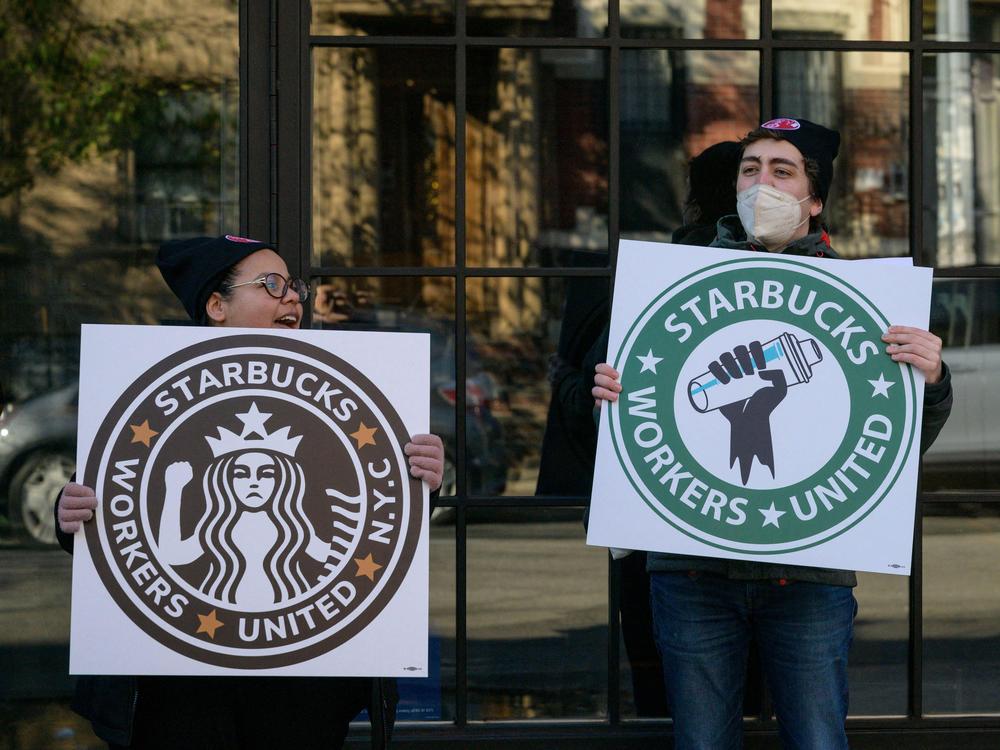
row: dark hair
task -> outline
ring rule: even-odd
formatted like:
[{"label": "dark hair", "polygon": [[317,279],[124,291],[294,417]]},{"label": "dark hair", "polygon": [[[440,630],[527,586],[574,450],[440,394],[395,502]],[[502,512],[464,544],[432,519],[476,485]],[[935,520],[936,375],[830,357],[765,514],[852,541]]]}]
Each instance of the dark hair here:
[{"label": "dark hair", "polygon": [[736,213],[736,195],[734,175],[738,168],[742,150],[740,144],[734,141],[725,141],[711,145],[690,160],[689,167],[689,187],[684,209],[685,221],[689,223],[714,225],[721,217]]},{"label": "dark hair", "polygon": [[213,293],[219,293],[223,300],[231,299],[232,291],[229,287],[237,281],[236,268],[243,259],[226,268],[214,276],[205,288],[205,293],[199,304],[199,318],[197,322],[202,325],[214,325],[214,321],[209,320],[205,307]]},{"label": "dark hair", "polygon": [[[754,143],[762,140],[789,141],[773,130],[760,127],[746,134],[740,143],[740,157],[737,161],[737,175],[738,175],[743,153],[747,147]],[[808,180],[811,197],[821,199],[821,192],[819,188],[820,180],[820,166],[818,161],[802,154],[805,172]],[[809,224],[811,232],[819,231],[822,227],[822,212],[816,216],[811,216]],[[825,201],[823,206],[825,210]]]}]

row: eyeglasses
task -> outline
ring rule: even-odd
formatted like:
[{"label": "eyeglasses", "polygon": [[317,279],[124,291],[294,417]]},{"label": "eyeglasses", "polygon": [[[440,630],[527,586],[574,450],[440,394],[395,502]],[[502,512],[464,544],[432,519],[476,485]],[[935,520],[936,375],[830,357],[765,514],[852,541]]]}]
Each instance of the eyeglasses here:
[{"label": "eyeglasses", "polygon": [[262,285],[267,293],[273,298],[282,299],[290,287],[298,296],[298,302],[303,303],[308,299],[310,290],[308,283],[301,278],[287,278],[276,272],[272,272],[250,281],[237,284],[229,285],[226,289],[231,289],[242,286],[251,285]]}]

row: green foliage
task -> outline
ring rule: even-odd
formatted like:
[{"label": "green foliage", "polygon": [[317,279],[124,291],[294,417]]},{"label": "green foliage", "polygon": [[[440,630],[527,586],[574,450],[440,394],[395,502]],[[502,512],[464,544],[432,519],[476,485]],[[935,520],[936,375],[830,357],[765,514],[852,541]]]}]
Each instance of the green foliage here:
[{"label": "green foliage", "polygon": [[95,152],[104,152],[127,145],[136,135],[135,111],[149,82],[136,70],[138,44],[145,32],[141,26],[122,21],[95,23],[85,17],[74,0],[0,0],[0,198],[31,186],[37,173],[53,173],[68,162],[79,162]]}]

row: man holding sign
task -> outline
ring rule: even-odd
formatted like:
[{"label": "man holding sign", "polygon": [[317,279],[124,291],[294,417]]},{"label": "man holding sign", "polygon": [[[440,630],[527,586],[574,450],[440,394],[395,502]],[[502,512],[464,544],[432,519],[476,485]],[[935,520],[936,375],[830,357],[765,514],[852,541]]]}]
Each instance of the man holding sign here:
[{"label": "man holding sign", "polygon": [[[847,660],[856,609],[854,572],[828,564],[842,553],[827,542],[858,545],[857,527],[906,494],[900,475],[915,478],[916,458],[910,448],[919,429],[921,452],[930,445],[951,412],[951,385],[938,338],[920,327],[888,325],[877,308],[853,286],[825,261],[796,261],[792,258],[837,258],[819,221],[829,191],[840,134],[805,120],[781,118],[767,122],[744,138],[736,182],[738,214],[720,219],[713,247],[781,254],[780,259],[737,259],[706,252],[704,261],[684,259],[696,268],[644,308],[624,338],[615,364],[597,364],[593,396],[599,401],[627,400],[602,414],[602,442],[613,441],[614,451],[599,452],[589,542],[615,545],[614,517],[604,511],[622,500],[619,490],[630,483],[645,503],[636,519],[650,518],[648,508],[667,523],[659,526],[663,548],[649,554],[653,619],[679,750],[739,747],[748,644],[756,639],[773,697],[783,745],[790,748],[846,748]],[[888,566],[905,573],[910,560],[901,555]],[[599,498],[598,485],[615,489],[616,498]],[[697,550],[697,554],[674,554],[663,549]],[[923,419],[916,421],[922,388]],[[791,425],[803,433],[790,439]]]}]

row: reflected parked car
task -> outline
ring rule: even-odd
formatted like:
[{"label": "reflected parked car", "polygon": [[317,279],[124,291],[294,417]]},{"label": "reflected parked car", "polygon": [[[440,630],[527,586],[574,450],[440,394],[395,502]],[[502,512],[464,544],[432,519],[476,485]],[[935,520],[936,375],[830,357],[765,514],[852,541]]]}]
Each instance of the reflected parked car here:
[{"label": "reflected parked car", "polygon": [[74,383],[16,404],[6,404],[0,416],[0,498],[4,499],[0,509],[15,532],[29,542],[40,545],[52,545],[56,543],[53,501],[75,470],[75,449],[77,422],[78,386]]},{"label": "reflected parked car", "polygon": [[[0,497],[6,498],[1,510],[5,513],[13,530],[28,543],[53,546],[56,542],[52,502],[75,470],[78,386],[74,383],[17,404],[6,406],[0,415]],[[495,379],[479,367],[475,347],[470,345],[467,355],[468,366],[465,401],[467,492],[476,495],[501,494],[505,488],[507,465],[502,426],[492,413],[492,406],[500,396]],[[443,496],[454,495],[457,487],[456,458],[457,439],[455,361],[453,326],[434,321],[409,319],[395,330],[433,330],[431,360],[430,430],[441,437],[445,446],[445,469],[441,492]],[[349,321],[339,321],[339,328],[358,328]]]}]

